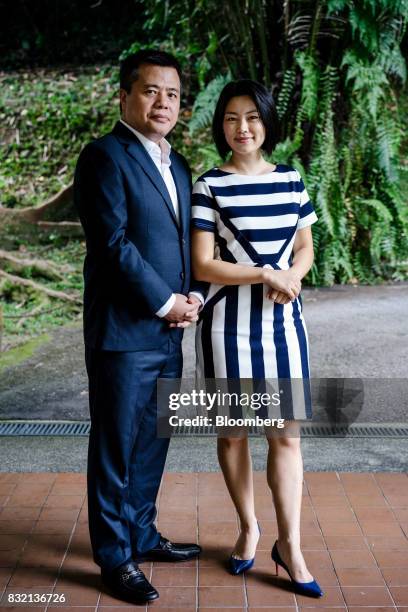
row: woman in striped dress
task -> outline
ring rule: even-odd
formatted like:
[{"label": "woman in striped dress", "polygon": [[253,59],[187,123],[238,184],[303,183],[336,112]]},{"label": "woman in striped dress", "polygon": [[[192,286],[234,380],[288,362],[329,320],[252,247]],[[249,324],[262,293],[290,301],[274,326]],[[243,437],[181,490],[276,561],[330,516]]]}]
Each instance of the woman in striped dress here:
[{"label": "woman in striped dress", "polygon": [[[271,94],[261,85],[249,79],[228,83],[220,95],[213,120],[213,138],[223,160],[231,152],[229,160],[219,167],[211,169],[198,179],[193,188],[193,236],[192,259],[195,278],[210,283],[208,293],[197,327],[197,379],[227,379],[231,381],[276,379],[288,390],[281,414],[286,420],[286,436],[267,435],[269,445],[267,480],[273,494],[278,524],[278,538],[271,557],[287,570],[297,591],[318,597],[323,593],[307,569],[300,547],[300,519],[303,473],[299,436],[287,433],[297,420],[311,418],[307,335],[300,299],[301,280],[310,269],[313,259],[311,226],[317,219],[300,174],[291,166],[268,163],[261,152],[271,153],[276,142],[276,112]],[[240,519],[240,533],[229,561],[230,572],[237,574],[252,567],[260,531],[255,512],[252,467],[247,437],[226,435],[224,431],[218,439],[218,456],[225,480]],[[302,384],[292,386],[296,379]]]}]

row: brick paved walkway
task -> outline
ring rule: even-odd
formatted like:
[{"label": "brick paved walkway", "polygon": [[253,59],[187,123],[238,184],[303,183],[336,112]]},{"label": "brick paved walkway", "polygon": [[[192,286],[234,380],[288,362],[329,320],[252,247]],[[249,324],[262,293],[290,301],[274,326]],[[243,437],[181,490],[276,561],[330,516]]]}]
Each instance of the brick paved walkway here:
[{"label": "brick paved walkway", "polygon": [[[177,541],[198,541],[205,549],[200,560],[177,565],[143,564],[143,569],[160,593],[160,598],[149,607],[175,611],[248,609],[252,612],[263,610],[347,610],[355,612],[363,610],[408,610],[408,475],[398,473],[306,473],[302,513],[302,546],[309,568],[325,591],[323,599],[315,600],[293,594],[284,571],[277,579],[270,557],[270,549],[276,537],[276,520],[263,473],[255,472],[255,482],[257,515],[262,528],[255,566],[246,576],[231,577],[225,570],[225,563],[237,535],[237,521],[220,473],[169,473],[165,475],[159,499],[159,527],[165,536]],[[1,610],[10,610],[9,595],[23,594],[34,599],[36,594],[52,594],[54,603],[13,605],[20,610],[51,610],[61,606],[73,610],[103,610],[144,609],[114,599],[102,591],[98,571],[91,558],[87,524],[85,475],[73,473],[0,473],[0,578]],[[55,603],[62,593],[66,602]]]}]

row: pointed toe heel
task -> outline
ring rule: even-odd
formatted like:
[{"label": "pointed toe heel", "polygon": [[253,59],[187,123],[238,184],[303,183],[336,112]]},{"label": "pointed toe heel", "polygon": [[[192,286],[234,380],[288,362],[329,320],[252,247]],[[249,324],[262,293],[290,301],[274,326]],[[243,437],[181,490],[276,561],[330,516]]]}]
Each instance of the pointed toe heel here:
[{"label": "pointed toe heel", "polygon": [[[255,556],[251,559],[246,560],[236,559],[232,553],[228,561],[228,566],[229,572],[233,575],[238,575],[246,571],[247,571],[253,567],[255,560]],[[258,521],[259,536],[261,534],[261,529]]]},{"label": "pointed toe heel", "polygon": [[278,576],[279,566],[281,566],[288,574],[292,584],[297,593],[303,595],[317,598],[323,596],[324,593],[317,582],[314,580],[306,583],[302,582],[298,582],[293,579],[290,573],[289,569],[280,556],[277,547],[277,540],[272,549],[271,553],[271,557],[275,564],[276,575]]},{"label": "pointed toe heel", "polygon": [[228,564],[229,570],[232,575],[238,575],[252,568],[254,564],[255,558],[247,560],[241,560],[236,558],[231,555],[229,559]]}]

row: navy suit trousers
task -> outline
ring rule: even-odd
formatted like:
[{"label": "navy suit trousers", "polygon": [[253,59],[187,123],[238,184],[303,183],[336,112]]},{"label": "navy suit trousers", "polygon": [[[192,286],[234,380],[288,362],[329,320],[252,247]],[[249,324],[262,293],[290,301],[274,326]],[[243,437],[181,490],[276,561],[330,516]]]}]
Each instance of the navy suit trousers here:
[{"label": "navy suit trousers", "polygon": [[129,561],[134,553],[143,553],[155,546],[160,536],[154,524],[156,513],[156,499],[165,463],[169,443],[169,439],[157,439],[157,411],[156,390],[157,378],[182,378],[182,358],[181,345],[170,338],[159,350],[126,352],[106,351],[86,347],[85,352],[86,365],[89,379],[89,394],[91,425],[88,455],[88,503],[90,536],[95,562],[104,569],[111,570]]}]

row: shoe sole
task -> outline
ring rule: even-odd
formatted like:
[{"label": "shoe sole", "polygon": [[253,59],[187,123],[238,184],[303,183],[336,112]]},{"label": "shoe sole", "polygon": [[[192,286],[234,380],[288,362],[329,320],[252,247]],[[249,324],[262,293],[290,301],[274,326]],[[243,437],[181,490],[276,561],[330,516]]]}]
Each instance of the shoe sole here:
[{"label": "shoe sole", "polygon": [[200,553],[197,554],[197,555],[182,559],[170,559],[154,557],[141,557],[133,555],[133,560],[137,563],[152,562],[173,563],[177,563],[189,561],[196,559],[199,557]]},{"label": "shoe sole", "polygon": [[137,605],[143,605],[155,600],[159,599],[159,595],[158,593],[154,595],[148,597],[136,597],[129,595],[129,597],[124,596],[124,595],[119,593],[114,589],[108,586],[109,585],[104,585],[108,595],[112,596],[121,601],[125,601],[129,603],[133,603]]}]

